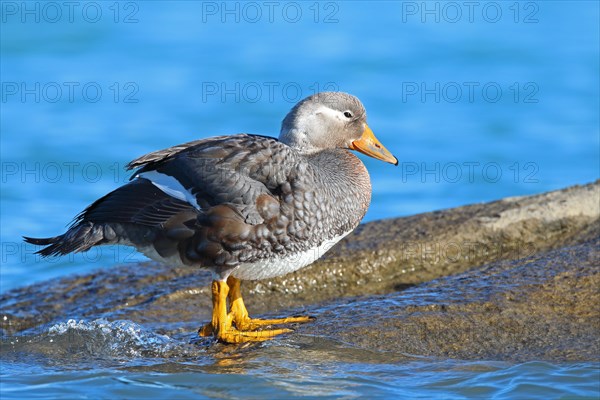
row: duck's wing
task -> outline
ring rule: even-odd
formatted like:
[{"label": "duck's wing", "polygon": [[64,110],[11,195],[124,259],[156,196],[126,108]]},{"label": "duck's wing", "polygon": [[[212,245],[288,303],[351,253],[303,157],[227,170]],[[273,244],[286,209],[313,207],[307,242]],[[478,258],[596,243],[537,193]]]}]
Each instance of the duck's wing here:
[{"label": "duck's wing", "polygon": [[[273,138],[249,135],[235,135],[204,140],[150,154],[135,161],[131,165],[140,167],[134,175],[134,180],[141,180],[153,185],[169,196],[187,203],[197,210],[198,214],[193,224],[184,223],[194,231],[193,237],[175,243],[183,263],[215,266],[218,271],[233,268],[241,263],[254,261],[282,254],[298,243],[293,240],[305,236],[309,228],[299,222],[292,226],[296,207],[302,208],[305,200],[304,191],[299,190],[299,177],[306,182],[308,165],[305,159],[289,147]],[[162,254],[172,253],[174,247],[161,246]]]},{"label": "duck's wing", "polygon": [[[296,174],[296,154],[288,147],[272,138],[248,135],[235,135],[196,141],[148,154],[130,163],[131,168],[139,168],[134,174],[132,181],[99,199],[79,214],[65,234],[51,238],[26,238],[31,243],[48,246],[39,252],[44,255],[65,254],[74,251],[84,251],[95,245],[110,243],[130,243],[142,248],[152,245],[161,256],[174,254],[182,244],[191,248],[195,256],[191,255],[192,260],[210,264],[227,249],[231,251],[242,248],[250,235],[259,243],[266,238],[264,229],[253,232],[252,227],[268,222],[273,234],[283,234],[277,226],[277,219],[281,216],[280,201],[290,194],[292,176]],[[228,262],[236,262],[235,257],[229,253]],[[194,243],[184,242],[191,237]]]},{"label": "duck's wing", "polygon": [[286,145],[273,138],[264,136],[240,134],[241,135],[223,136],[191,142],[148,154],[131,162],[128,168],[138,168],[132,178],[146,179],[171,196],[189,203],[200,211],[221,205],[228,205],[240,214],[246,223],[257,224],[264,222],[264,216],[257,205],[258,196],[267,195],[279,201],[282,186],[289,182],[302,163],[297,154]]}]

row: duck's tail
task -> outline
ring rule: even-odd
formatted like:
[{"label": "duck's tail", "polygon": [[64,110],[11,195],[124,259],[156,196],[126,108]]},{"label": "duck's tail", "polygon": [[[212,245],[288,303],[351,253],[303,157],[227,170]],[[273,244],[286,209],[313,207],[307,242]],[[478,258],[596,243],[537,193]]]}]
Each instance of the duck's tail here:
[{"label": "duck's tail", "polygon": [[59,256],[74,252],[79,252],[88,250],[92,247],[105,241],[105,230],[106,226],[103,224],[95,224],[89,221],[85,221],[74,225],[69,228],[66,233],[58,236],[47,238],[41,238],[23,237],[25,242],[36,245],[47,246],[35,252],[45,257]]},{"label": "duck's tail", "polygon": [[[25,242],[45,247],[35,252],[45,257],[65,255],[69,253],[87,251],[93,246],[106,244],[151,245],[162,236],[177,235],[185,234],[188,238],[195,232],[187,225],[195,223],[199,212],[191,204],[169,195],[145,178],[138,178],[97,200],[78,215],[64,234],[55,237],[43,238],[24,237]],[[172,248],[177,245],[168,241]]]}]

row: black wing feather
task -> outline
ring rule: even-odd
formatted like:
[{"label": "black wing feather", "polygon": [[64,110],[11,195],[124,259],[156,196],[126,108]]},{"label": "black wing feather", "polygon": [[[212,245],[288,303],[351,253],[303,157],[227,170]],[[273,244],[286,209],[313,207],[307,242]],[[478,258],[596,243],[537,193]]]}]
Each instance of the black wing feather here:
[{"label": "black wing feather", "polygon": [[136,179],[101,198],[94,202],[75,218],[73,225],[86,221],[91,221],[95,223],[133,223],[146,226],[156,227],[178,213],[191,211],[196,212],[195,208],[188,203],[170,196],[165,193],[145,179]]}]

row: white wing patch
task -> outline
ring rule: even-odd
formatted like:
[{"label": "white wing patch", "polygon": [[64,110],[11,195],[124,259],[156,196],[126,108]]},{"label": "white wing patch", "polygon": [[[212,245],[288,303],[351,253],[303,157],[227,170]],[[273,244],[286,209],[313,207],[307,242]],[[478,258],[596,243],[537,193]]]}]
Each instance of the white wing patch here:
[{"label": "white wing patch", "polygon": [[194,195],[188,190],[175,178],[169,175],[163,174],[156,171],[149,171],[138,174],[136,177],[147,179],[160,190],[169,195],[180,200],[187,202],[199,210],[201,210]]}]

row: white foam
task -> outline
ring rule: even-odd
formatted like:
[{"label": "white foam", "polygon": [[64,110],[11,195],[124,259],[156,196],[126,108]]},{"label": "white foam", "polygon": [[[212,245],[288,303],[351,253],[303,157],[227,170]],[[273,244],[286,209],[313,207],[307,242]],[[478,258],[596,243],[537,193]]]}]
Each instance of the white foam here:
[{"label": "white foam", "polygon": [[143,355],[161,355],[165,353],[182,349],[182,344],[177,342],[168,336],[154,333],[131,321],[123,320],[118,320],[110,322],[102,318],[89,322],[81,320],[70,319],[66,322],[56,324],[50,327],[48,331],[51,342],[57,346],[68,345],[82,353],[86,353],[90,349],[94,350],[95,355],[137,357]]}]

